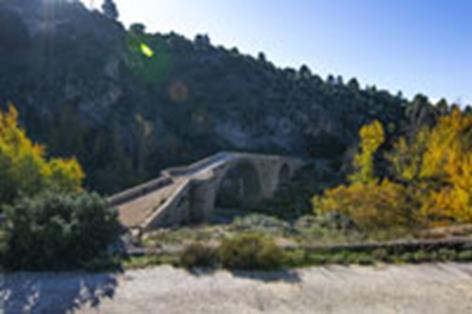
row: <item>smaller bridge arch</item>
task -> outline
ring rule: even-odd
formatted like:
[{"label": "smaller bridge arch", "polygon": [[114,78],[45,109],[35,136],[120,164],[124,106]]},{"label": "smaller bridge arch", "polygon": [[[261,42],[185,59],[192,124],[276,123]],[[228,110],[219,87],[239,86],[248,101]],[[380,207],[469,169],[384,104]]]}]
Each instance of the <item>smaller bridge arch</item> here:
[{"label": "smaller bridge arch", "polygon": [[278,172],[279,179],[278,177],[279,185],[280,185],[284,184],[290,181],[290,180],[293,175],[291,171],[290,167],[287,163],[283,163],[280,168]]},{"label": "smaller bridge arch", "polygon": [[229,164],[218,176],[218,178],[215,183],[216,190],[215,194],[214,207],[230,208],[233,207],[251,207],[257,204],[262,198],[262,187],[260,175],[256,165],[255,165],[248,159],[241,159]]}]

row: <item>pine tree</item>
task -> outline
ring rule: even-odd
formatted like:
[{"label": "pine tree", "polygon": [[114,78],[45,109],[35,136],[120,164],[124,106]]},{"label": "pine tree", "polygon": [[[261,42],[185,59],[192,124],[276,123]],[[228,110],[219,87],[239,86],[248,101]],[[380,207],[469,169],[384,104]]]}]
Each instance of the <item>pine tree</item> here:
[{"label": "pine tree", "polygon": [[116,5],[113,0],[105,0],[103,4],[102,5],[102,9],[105,16],[114,20],[117,20],[119,16],[118,10]]}]

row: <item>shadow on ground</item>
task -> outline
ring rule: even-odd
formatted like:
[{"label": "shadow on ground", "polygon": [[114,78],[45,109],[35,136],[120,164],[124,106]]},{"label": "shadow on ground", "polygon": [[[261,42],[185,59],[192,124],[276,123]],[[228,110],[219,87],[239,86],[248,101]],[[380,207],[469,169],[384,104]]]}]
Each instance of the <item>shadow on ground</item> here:
[{"label": "shadow on ground", "polygon": [[[301,282],[301,279],[299,275],[296,271],[289,270],[271,271],[240,271],[234,270],[230,272],[234,277],[258,281],[267,282],[282,282],[286,283],[295,284]],[[193,269],[187,270],[188,273],[197,277],[208,276],[212,275],[219,270],[212,268],[204,269],[199,269]]]},{"label": "shadow on ground", "polygon": [[93,307],[98,307],[102,299],[109,298],[113,298],[117,284],[116,275],[104,274],[81,274],[25,273],[8,274],[0,275],[0,312],[5,313],[52,313],[50,314],[70,312],[85,305]]},{"label": "shadow on ground", "polygon": [[293,284],[301,282],[301,278],[297,272],[289,270],[283,270],[279,271],[272,271],[268,272],[254,271],[232,271],[232,276],[246,279],[255,280],[265,282],[281,282]]}]

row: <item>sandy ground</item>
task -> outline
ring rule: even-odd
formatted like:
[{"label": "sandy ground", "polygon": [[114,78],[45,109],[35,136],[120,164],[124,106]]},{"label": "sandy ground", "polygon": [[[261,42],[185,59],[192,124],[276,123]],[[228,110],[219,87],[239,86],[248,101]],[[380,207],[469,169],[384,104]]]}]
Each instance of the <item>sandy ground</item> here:
[{"label": "sandy ground", "polygon": [[62,313],[67,312],[90,313],[162,313],[166,314],[177,313],[368,313],[458,313],[463,314],[472,313],[472,265],[454,264],[431,264],[414,266],[343,267],[339,266],[312,268],[289,272],[267,273],[234,273],[224,272],[191,274],[185,271],[166,266],[142,270],[130,271],[123,274],[45,274],[19,273],[0,276],[0,313]]}]

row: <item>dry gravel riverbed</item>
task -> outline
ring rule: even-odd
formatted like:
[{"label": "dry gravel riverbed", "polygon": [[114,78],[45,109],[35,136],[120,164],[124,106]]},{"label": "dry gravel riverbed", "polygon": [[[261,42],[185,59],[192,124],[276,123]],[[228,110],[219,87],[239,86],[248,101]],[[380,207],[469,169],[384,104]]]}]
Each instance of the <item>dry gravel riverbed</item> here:
[{"label": "dry gravel riverbed", "polygon": [[226,313],[376,313],[472,313],[472,264],[441,264],[362,267],[358,266],[346,267],[337,266],[310,268],[294,271],[271,273],[234,273],[224,272],[191,274],[185,271],[167,266],[131,271],[121,274],[43,274],[21,273],[2,275],[0,279],[0,313],[62,313],[67,312],[90,313],[147,313]]}]

